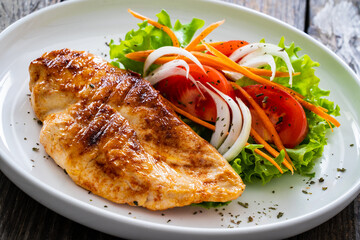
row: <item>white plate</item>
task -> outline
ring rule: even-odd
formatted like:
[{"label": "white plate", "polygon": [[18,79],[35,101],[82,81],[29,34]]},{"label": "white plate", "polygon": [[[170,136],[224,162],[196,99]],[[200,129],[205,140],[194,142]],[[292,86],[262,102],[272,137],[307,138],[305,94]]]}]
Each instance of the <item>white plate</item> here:
[{"label": "white plate", "polygon": [[[211,2],[187,0],[183,1],[147,0],[99,1],[70,1],[41,10],[22,19],[0,34],[0,137],[1,169],[14,183],[39,202],[59,213],[82,224],[113,235],[130,238],[187,239],[191,237],[201,239],[240,239],[283,238],[303,232],[329,219],[350,203],[359,192],[360,186],[360,143],[359,112],[360,106],[359,81],[351,70],[331,52],[305,34],[281,22],[251,10],[219,2]],[[257,41],[264,38],[269,42],[277,43],[282,35],[289,42],[294,41],[303,48],[302,53],[309,53],[313,59],[320,62],[321,66],[317,71],[317,75],[322,79],[321,86],[331,90],[330,98],[340,105],[342,116],[338,118],[342,126],[329,136],[329,145],[325,148],[323,157],[317,162],[315,184],[309,184],[309,179],[297,175],[281,177],[264,186],[260,184],[249,184],[243,196],[225,208],[208,210],[193,206],[158,212],[154,212],[141,208],[113,204],[76,186],[60,168],[46,157],[42,147],[37,145],[40,128],[36,121],[28,99],[28,64],[46,51],[67,47],[103,55],[109,51],[105,43],[112,38],[118,38],[134,27],[138,21],[126,13],[129,7],[145,15],[155,18],[155,14],[163,8],[169,12],[174,20],[178,18],[183,22],[189,22],[192,17],[203,18],[207,24],[226,18],[226,23],[211,35],[212,40],[244,39],[250,41]],[[248,209],[239,205],[238,201],[249,204]],[[346,173],[338,172],[336,168],[346,168]],[[326,179],[322,184],[318,182],[319,177]],[[279,212],[284,212],[283,217],[277,218]],[[309,194],[304,194],[302,190],[306,190]],[[39,151],[32,150],[39,147]]]}]

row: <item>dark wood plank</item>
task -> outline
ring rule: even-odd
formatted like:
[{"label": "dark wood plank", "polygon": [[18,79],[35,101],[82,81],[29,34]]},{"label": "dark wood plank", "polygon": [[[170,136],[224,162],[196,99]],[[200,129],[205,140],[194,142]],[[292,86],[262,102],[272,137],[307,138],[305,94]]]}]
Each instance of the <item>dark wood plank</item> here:
[{"label": "dark wood plank", "polygon": [[12,23],[21,18],[37,10],[53,4],[61,1],[59,0],[25,0],[27,1],[21,0],[1,0],[0,3],[0,32]]},{"label": "dark wood plank", "polygon": [[[34,200],[24,193],[6,178],[4,174],[0,172],[0,187],[1,191],[0,198],[0,240],[17,239],[77,239],[81,240],[92,239],[106,239],[110,240],[118,238],[96,231],[74,222],[48,209]],[[0,32],[12,23],[28,14],[61,1],[59,0],[0,0]]]},{"label": "dark wood plank", "polygon": [[355,212],[354,209],[356,204],[360,199],[359,197],[337,215],[326,222],[315,228],[306,232],[288,239],[291,240],[307,240],[311,239],[322,240],[344,240],[342,239],[351,240],[358,240],[359,234],[358,230],[355,228],[355,224],[358,224],[358,220],[355,216]]},{"label": "dark wood plank", "polygon": [[309,17],[309,26],[308,33],[328,47],[333,51],[341,58],[359,75],[360,73],[360,1],[356,0],[349,0],[345,1],[339,0],[330,1],[322,0],[310,0]]},{"label": "dark wood plank", "polygon": [[[38,203],[26,195],[13,184],[0,172],[0,184],[1,188],[0,201],[0,239],[116,239],[116,238],[85,227],[57,214]],[[344,39],[338,37],[337,33],[331,33],[329,37],[320,32],[320,27],[316,25],[316,15],[324,9],[327,1],[316,1],[310,0],[310,19],[309,17],[310,28],[307,30],[306,21],[306,1],[299,0],[295,1],[257,0],[224,0],[230,2],[251,8],[267,14],[279,19],[292,25],[303,31],[307,31],[313,36],[329,46],[336,52],[341,55],[341,45],[332,44]],[[307,232],[290,239],[355,239],[360,240],[359,231],[360,196],[357,199],[338,215],[327,222]],[[0,31],[16,20],[32,12],[44,7],[61,1],[59,0],[0,0]],[[343,54],[345,60],[357,71],[356,67],[360,66],[359,61]],[[357,1],[347,1],[351,2],[358,12],[360,3]],[[356,36],[351,39],[354,47],[358,42]],[[358,29],[351,29],[355,32],[360,30],[355,23],[351,23]],[[334,1],[334,6],[339,3],[342,1]],[[359,25],[360,21],[356,21]]]},{"label": "dark wood plank", "polygon": [[305,30],[306,1],[302,0],[296,0],[292,1],[284,0],[223,0],[223,1],[236,4],[247,7],[266,14],[276,18],[289,24],[303,31]]},{"label": "dark wood plank", "polygon": [[[333,1],[321,0],[310,0],[308,6],[305,6],[306,1],[276,1],[224,0],[254,9],[272,16],[298,28],[304,31],[327,46],[343,59],[356,73],[360,74],[360,55],[358,49],[360,49],[360,16],[359,12],[360,4],[359,0],[345,1],[337,0]],[[300,240],[311,239],[360,239],[360,217],[359,213],[360,199],[360,194],[353,202],[341,212],[333,218],[321,225],[309,231],[292,238]]]},{"label": "dark wood plank", "polygon": [[[360,53],[359,49],[360,45],[360,2],[356,0],[341,1],[341,0],[328,1],[324,0],[309,0],[309,25],[307,29],[308,34],[321,42],[332,50],[341,58],[359,75],[360,73]],[[360,216],[359,212],[360,204],[360,194],[354,201],[341,212],[333,218],[316,228],[312,230],[291,239],[353,239],[360,240]]]},{"label": "dark wood plank", "polygon": [[113,240],[118,238],[96,231],[74,222],[46,208],[25,194],[12,183],[0,172],[0,184],[1,188],[0,201],[0,240],[19,239],[73,239],[81,240],[92,239],[100,239]]}]

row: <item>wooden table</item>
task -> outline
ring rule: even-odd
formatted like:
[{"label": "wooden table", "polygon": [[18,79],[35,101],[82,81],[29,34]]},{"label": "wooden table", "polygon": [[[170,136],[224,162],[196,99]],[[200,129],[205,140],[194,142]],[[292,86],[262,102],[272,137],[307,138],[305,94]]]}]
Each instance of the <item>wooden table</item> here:
[{"label": "wooden table", "polygon": [[[224,0],[232,3],[248,7],[275,17],[307,33],[325,44],[342,58],[359,74],[360,70],[360,56],[359,51],[360,39],[360,1],[356,0],[343,1],[339,0],[328,1],[324,0],[296,0],[292,1],[284,0]],[[115,237],[90,229],[61,216],[38,203],[26,195],[12,183],[0,172],[0,239],[110,239],[116,239]],[[360,240],[360,195],[352,203],[336,216],[323,224],[309,231],[294,237],[290,239],[355,239]],[[15,21],[28,14],[44,7],[60,2],[62,0],[0,0],[0,32]]]}]

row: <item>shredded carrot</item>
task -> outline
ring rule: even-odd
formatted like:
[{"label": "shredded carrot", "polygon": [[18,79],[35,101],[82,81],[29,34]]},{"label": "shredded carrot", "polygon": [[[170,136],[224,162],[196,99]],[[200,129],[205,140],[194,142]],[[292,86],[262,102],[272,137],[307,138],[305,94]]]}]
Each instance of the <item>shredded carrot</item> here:
[{"label": "shredded carrot", "polygon": [[[241,72],[237,69],[234,68],[234,66],[227,64],[229,63],[224,62],[224,59],[208,54],[200,52],[196,52],[192,51],[191,53],[203,64],[214,68],[220,70],[225,70],[235,72],[239,72],[244,75],[246,76],[247,75],[242,72]],[[261,77],[257,75],[257,73],[261,73],[265,76],[271,76],[271,70],[253,68],[245,67],[241,66],[234,62],[224,55],[223,55],[225,58],[232,62],[237,66],[238,66],[253,75],[259,78],[261,78],[262,82],[257,81],[265,85],[276,86],[283,89],[289,93],[293,95],[297,95],[302,98],[304,98],[305,97],[289,88],[277,83],[269,81],[268,79],[262,78]],[[289,77],[288,73],[278,72],[277,70],[276,75],[280,75],[284,76],[285,74]],[[301,73],[296,73],[293,75],[298,75]],[[214,47],[213,49],[217,51]],[[218,51],[218,52],[222,54],[222,53]],[[250,78],[252,77],[247,76]],[[205,44],[208,45],[210,44]]]},{"label": "shredded carrot", "polygon": [[[238,70],[238,67],[234,68],[236,66],[238,66],[253,76],[255,76],[260,79],[261,79],[261,82],[249,76],[248,77],[262,84],[267,85],[273,87],[279,87],[279,88],[284,90],[290,94],[292,95],[296,95],[301,98],[305,98],[302,95],[289,88],[277,83],[269,81],[269,80],[261,77],[256,74],[260,72],[261,70],[263,74],[264,73],[267,72],[265,76],[267,75],[271,75],[271,71],[263,69],[264,70],[254,68],[244,67],[239,65],[231,60],[220,52],[218,50],[218,52],[222,54],[222,56],[229,60],[231,62],[235,64],[235,66],[229,65],[227,62],[224,62],[224,59],[208,54],[200,52],[196,52],[192,51],[191,53],[203,64],[214,68],[219,70],[223,70],[235,72],[239,72],[244,75],[248,76],[242,72]],[[278,72],[276,72],[276,76],[278,74],[282,75],[284,73]],[[297,75],[301,73],[297,73],[293,75]],[[206,42],[205,46],[210,44],[208,44]],[[213,49],[217,51],[214,47]],[[287,76],[289,76],[288,74],[287,72]]]},{"label": "shredded carrot", "polygon": [[297,101],[305,108],[311,111],[321,117],[325,120],[333,124],[337,127],[338,127],[341,125],[336,119],[329,115],[325,112],[324,111],[322,107],[318,107],[296,96],[294,96]]},{"label": "shredded carrot", "polygon": [[[220,70],[232,70],[234,69],[228,67],[221,62],[217,57],[207,54],[199,52],[192,52],[194,51],[190,52],[203,64],[214,68]],[[147,50],[145,51],[141,51],[129,53],[124,56],[135,61],[145,62],[146,58],[155,50]],[[169,56],[167,56],[159,58],[154,62],[157,64],[162,64],[179,58],[175,55]],[[188,63],[192,62],[191,60],[185,57],[181,58],[188,62]]]},{"label": "shredded carrot", "polygon": [[[190,52],[203,64],[212,67],[216,69],[221,70],[234,71],[234,69],[223,64],[217,57],[199,52]],[[126,54],[125,56],[130,59],[137,61],[144,62],[148,55],[154,50],[149,50],[145,51],[141,51]],[[276,86],[286,91],[292,95],[296,95],[302,99],[305,97],[291,89],[274,82],[271,82],[266,79],[263,79],[268,82],[263,82],[264,85],[269,85],[273,87]],[[163,64],[173,60],[178,59],[178,56],[166,56],[157,59],[154,63],[157,64]],[[251,68],[246,68],[251,72],[255,74],[259,73],[261,69]],[[271,74],[271,70],[263,70],[260,72],[266,76]],[[277,71],[275,76],[283,76],[288,73],[279,72]],[[193,62],[185,57],[182,59],[189,63]],[[322,108],[325,113],[326,109]]]},{"label": "shredded carrot", "polygon": [[[199,52],[192,52],[193,55],[198,58],[201,63],[221,70],[226,70],[230,71],[239,72],[258,82],[265,85],[273,87],[277,87],[289,93],[294,96],[297,101],[305,108],[313,112],[338,127],[340,126],[340,123],[334,118],[327,114],[327,110],[321,107],[318,107],[304,100],[302,95],[286,87],[276,83],[268,80],[257,75],[250,70],[239,65],[229,59],[226,56],[224,57],[234,64],[226,64],[217,57]],[[146,51],[141,51],[127,54],[126,57],[136,61],[145,61],[147,56],[154,50],[150,50]],[[156,64],[162,64],[176,59],[176,56],[169,56],[160,58],[155,61]],[[188,59],[184,58],[185,61],[192,62]],[[246,73],[244,74],[244,70]]]},{"label": "shredded carrot", "polygon": [[[251,128],[251,129],[250,133],[252,137],[253,137],[256,142],[264,146],[264,147],[273,157],[277,157],[280,153],[277,151],[266,142],[255,130],[256,129]],[[287,161],[284,161],[283,164],[289,169],[293,168],[292,167]]]},{"label": "shredded carrot", "polygon": [[185,50],[190,51],[192,51],[201,41],[215,29],[221,25],[226,21],[224,20],[213,23],[206,28],[195,38],[185,47]]},{"label": "shredded carrot", "polygon": [[139,19],[142,20],[147,20],[149,24],[150,24],[163,31],[166,32],[171,39],[174,47],[180,47],[180,44],[176,36],[172,30],[168,27],[161,24],[147,17],[143,16],[138,13],[135,12],[130,9],[128,9],[128,12],[134,16],[134,17]]},{"label": "shredded carrot", "polygon": [[167,101],[170,106],[177,112],[193,121],[211,130],[215,131],[215,126],[194,116],[187,112],[179,108],[169,101]]},{"label": "shredded carrot", "polygon": [[192,51],[191,53],[203,64],[214,68],[220,70],[227,70],[229,71],[233,69],[228,67],[221,61],[220,62],[218,57],[208,54],[205,53]]},{"label": "shredded carrot", "polygon": [[277,157],[279,154],[280,153],[273,148],[258,134],[254,128],[251,128],[250,135],[251,133],[251,135],[257,143],[264,145],[264,147],[272,156]]},{"label": "shredded carrot", "polygon": [[[233,71],[233,69],[228,67],[221,62],[218,58],[210,55],[198,52],[190,52],[204,65],[209,66],[221,71],[225,70],[229,71]],[[151,54],[149,53],[145,53],[137,54],[137,52],[133,52],[135,53],[130,53],[125,56],[133,60],[144,62],[146,59],[146,55]],[[256,74],[263,76],[271,76],[272,73],[271,70],[246,67],[248,70]],[[177,59],[177,56],[165,56],[167,57],[162,57],[156,60],[155,63],[157,64],[161,64]],[[286,72],[284,72],[276,71],[275,76],[278,77],[287,77],[290,75]],[[302,98],[304,98],[305,97],[291,89],[288,91],[292,91],[293,95],[295,94]],[[193,62],[192,61],[185,57],[182,59],[189,63]],[[295,76],[301,74],[299,73],[294,73],[293,75]]]},{"label": "shredded carrot", "polygon": [[[297,101],[305,108],[309,110],[338,127],[341,125],[337,120],[326,113],[328,109],[318,106],[316,106],[304,100],[303,101],[304,96],[286,87],[276,83],[270,81],[255,74],[256,70],[246,68],[239,65],[234,62],[225,56],[226,61],[222,61],[221,58],[199,52],[192,52],[193,55],[198,58],[201,63],[215,68],[221,70],[226,70],[230,71],[239,72],[244,75],[264,85],[272,87],[277,87],[289,93],[294,96]],[[148,50],[146,51],[142,51],[130,53],[126,55],[126,57],[136,61],[145,62],[146,58],[153,50]],[[160,58],[155,61],[156,64],[162,64],[173,60],[177,58],[176,56],[169,56]],[[190,62],[192,61],[184,57],[185,61]]]},{"label": "shredded carrot", "polygon": [[324,119],[327,120],[333,124],[337,127],[339,127],[340,123],[334,118],[324,112],[321,108],[317,107],[310,103],[304,100],[294,91],[279,84],[270,81],[255,74],[243,67],[239,65],[227,57],[207,43],[203,42],[204,45],[207,46],[208,50],[215,55],[221,59],[229,68],[233,68],[233,71],[238,72],[260,83],[268,86],[277,87],[286,91],[294,96],[296,100],[298,100],[301,105],[307,109],[313,112]]},{"label": "shredded carrot", "polygon": [[325,120],[329,126],[332,132],[334,131],[331,124],[328,120],[325,119]]},{"label": "shredded carrot", "polygon": [[[257,68],[246,68],[239,65],[234,62],[236,66],[238,66],[257,78],[256,80],[254,77],[247,76],[264,85],[274,87],[278,87],[284,90],[294,96],[297,96],[297,100],[306,108],[310,110],[314,109],[315,113],[321,117],[326,116],[331,117],[325,113],[327,110],[320,107],[316,110],[314,105],[310,104],[305,101],[300,101],[305,97],[291,89],[274,82],[272,82],[255,74],[258,73],[258,70],[254,70]],[[196,52],[192,51],[191,53],[203,64],[214,68],[220,70],[225,70],[229,71],[240,72],[232,66],[227,65],[218,57],[200,52]],[[140,51],[126,54],[125,56],[130,59],[137,61],[144,62],[146,59],[154,50],[147,50],[145,51]],[[170,61],[174,60],[178,58],[177,56],[167,56],[159,58],[155,62],[155,64],[163,64]],[[337,121],[334,119],[329,121],[336,126],[341,126],[336,124]],[[183,59],[189,63],[192,61],[184,57]],[[316,112],[321,112],[319,114]]]},{"label": "shredded carrot", "polygon": [[[216,69],[221,70],[233,71],[238,72],[236,69],[227,65],[218,57],[200,52],[191,51],[191,53],[203,64],[212,67]],[[272,87],[276,86],[286,91],[292,95],[296,95],[302,99],[305,97],[291,89],[274,82],[271,82],[268,80],[256,75],[260,73],[266,76],[271,76],[271,70],[259,69],[256,68],[242,67],[246,70],[263,80],[261,83]],[[126,54],[127,58],[137,61],[144,62],[149,54],[150,54],[155,50],[147,50],[145,51],[140,51]],[[155,62],[155,64],[163,64],[170,61],[174,60],[178,58],[177,56],[167,56],[159,58]],[[288,77],[288,73],[280,72],[277,71],[275,76],[284,76],[286,73]],[[189,63],[193,61],[184,57],[182,59]],[[297,75],[301,73],[296,73],[293,75]]]},{"label": "shredded carrot", "polygon": [[146,58],[155,50],[147,50],[143,51],[139,51],[126,54],[125,57],[126,57],[135,61],[144,62],[145,62]]},{"label": "shredded carrot", "polygon": [[262,121],[264,125],[271,135],[273,140],[275,144],[279,150],[284,150],[285,152],[285,158],[286,158],[283,163],[287,167],[286,161],[292,165],[292,167],[288,169],[293,173],[293,169],[294,165],[293,165],[291,160],[287,153],[285,148],[275,128],[264,111],[248,93],[242,88],[238,85],[232,82],[232,86],[238,89],[240,92],[248,101],[257,113]]},{"label": "shredded carrot", "polygon": [[327,109],[320,106],[317,107],[324,112],[328,112],[328,110]]},{"label": "shredded carrot", "polygon": [[[213,131],[215,131],[215,126],[194,116],[179,108],[173,104],[169,101],[166,102],[175,110],[173,111],[175,111],[180,114],[201,125]],[[263,152],[258,149],[254,149],[255,153],[261,156],[272,163],[282,174],[283,172],[280,166],[269,156]],[[249,143],[246,143],[246,145],[249,145]]]},{"label": "shredded carrot", "polygon": [[[263,152],[258,149],[255,149],[254,152],[259,155],[261,156],[273,164],[280,172],[281,173],[283,173],[283,171],[279,165],[269,156]],[[249,143],[246,143],[246,145],[249,145]]]},{"label": "shredded carrot", "polygon": [[[259,75],[260,76],[266,76],[270,77],[272,75],[272,71],[267,69],[260,69],[258,68],[244,67],[255,74]],[[276,77],[289,77],[289,73],[288,72],[284,72],[276,71],[275,74]],[[300,72],[296,72],[291,75],[296,76],[297,76],[301,74]]]},{"label": "shredded carrot", "polygon": [[[197,45],[192,49],[192,51],[196,51],[201,52],[205,51],[206,49],[205,45],[201,44]],[[214,47],[218,46],[224,43],[225,42],[222,41],[218,42],[212,42],[207,44],[209,44]]]},{"label": "shredded carrot", "polygon": [[[222,63],[220,62],[218,58],[207,54],[196,52],[193,51],[192,54],[197,57],[202,64],[210,66],[215,66],[217,69],[222,70],[226,70],[226,66],[224,65],[218,65]],[[146,50],[144,51],[139,51],[126,54],[126,57],[133,60],[143,62],[147,59],[146,58],[155,50]],[[245,68],[254,73],[261,76],[270,76],[272,75],[272,71],[267,69],[261,69],[249,67],[245,67]],[[289,77],[289,73],[288,72],[284,72],[276,71],[275,76],[278,77]],[[300,75],[299,71],[298,73],[294,73],[293,76],[295,76]],[[198,46],[202,46],[204,45],[200,45]]]}]

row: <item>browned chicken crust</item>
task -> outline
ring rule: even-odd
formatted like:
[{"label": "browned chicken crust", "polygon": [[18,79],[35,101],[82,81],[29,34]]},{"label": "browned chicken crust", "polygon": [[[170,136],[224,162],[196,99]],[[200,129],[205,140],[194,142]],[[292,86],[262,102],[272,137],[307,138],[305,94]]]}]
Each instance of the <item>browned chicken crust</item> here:
[{"label": "browned chicken crust", "polygon": [[160,210],[208,201],[224,202],[235,199],[240,196],[245,187],[239,176],[216,150],[181,121],[158,92],[146,81],[134,73],[116,68],[100,58],[88,53],[66,49],[48,52],[30,64],[30,85],[32,105],[37,116],[44,124],[40,134],[40,140],[46,151],[58,165],[65,169],[76,184],[96,194],[114,202],[142,206],[152,210]]}]

